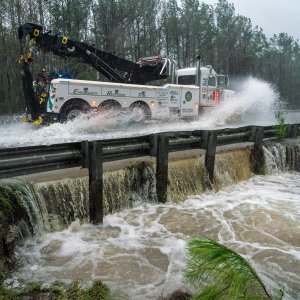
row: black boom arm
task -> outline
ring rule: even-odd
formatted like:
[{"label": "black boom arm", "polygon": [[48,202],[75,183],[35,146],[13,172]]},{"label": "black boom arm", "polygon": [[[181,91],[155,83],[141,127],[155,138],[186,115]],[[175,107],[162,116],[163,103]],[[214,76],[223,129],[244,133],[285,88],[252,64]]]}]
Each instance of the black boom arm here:
[{"label": "black boom arm", "polygon": [[40,25],[32,23],[25,23],[18,28],[18,35],[21,46],[21,52],[24,47],[25,41],[27,36],[30,35],[31,42],[46,52],[50,52],[63,58],[73,57],[78,58],[83,62],[95,68],[95,69],[109,80],[113,82],[137,84],[145,84],[150,81],[154,80],[165,79],[168,75],[164,69],[164,65],[162,61],[158,61],[150,64],[135,63],[81,42],[75,41],[70,39],[65,36],[53,35],[49,32],[44,32],[43,27]]}]

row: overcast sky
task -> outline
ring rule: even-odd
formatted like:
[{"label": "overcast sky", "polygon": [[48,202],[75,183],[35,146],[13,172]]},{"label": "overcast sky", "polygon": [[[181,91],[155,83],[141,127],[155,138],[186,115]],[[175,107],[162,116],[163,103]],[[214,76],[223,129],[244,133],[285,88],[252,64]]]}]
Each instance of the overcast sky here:
[{"label": "overcast sky", "polygon": [[[228,0],[228,2],[233,3],[235,7],[236,13],[251,18],[253,26],[257,25],[262,28],[265,34],[270,37],[281,32],[285,32],[292,36],[296,39],[300,39],[300,0]],[[218,0],[201,0],[208,4],[215,4]]]}]

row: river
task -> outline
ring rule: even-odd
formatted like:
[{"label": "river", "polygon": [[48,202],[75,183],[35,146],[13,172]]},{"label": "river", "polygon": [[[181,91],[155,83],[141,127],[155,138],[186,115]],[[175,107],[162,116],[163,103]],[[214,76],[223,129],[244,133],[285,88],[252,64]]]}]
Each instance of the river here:
[{"label": "river", "polygon": [[193,287],[186,283],[183,276],[187,255],[186,242],[192,235],[207,236],[218,240],[239,252],[252,262],[259,274],[271,289],[282,289],[285,293],[285,299],[300,299],[300,199],[300,173],[279,173],[265,176],[254,176],[250,180],[225,188],[218,192],[212,192],[190,197],[181,204],[146,204],[104,217],[104,226],[81,225],[76,221],[66,230],[60,232],[48,233],[41,237],[27,240],[25,246],[19,248],[17,255],[23,266],[14,273],[9,283],[17,286],[20,282],[41,281],[48,282],[58,280],[68,283],[79,278],[86,284],[95,279],[100,279],[107,283],[118,294],[123,294],[126,299],[155,299],[161,295],[166,295],[179,288],[187,287],[193,291]]}]

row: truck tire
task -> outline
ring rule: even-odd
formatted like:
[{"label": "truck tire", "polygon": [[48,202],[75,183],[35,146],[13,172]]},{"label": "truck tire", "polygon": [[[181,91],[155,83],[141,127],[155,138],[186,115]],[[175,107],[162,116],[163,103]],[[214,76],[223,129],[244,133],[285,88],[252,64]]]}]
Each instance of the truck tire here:
[{"label": "truck tire", "polygon": [[67,122],[73,120],[83,114],[89,113],[91,109],[90,107],[87,103],[81,102],[73,102],[63,108],[61,115],[61,121],[63,122]]},{"label": "truck tire", "polygon": [[151,111],[147,104],[142,102],[136,102],[138,103],[133,103],[130,107],[130,112],[134,122],[139,123],[143,122],[151,118]]},{"label": "truck tire", "polygon": [[119,115],[122,109],[122,106],[117,101],[113,100],[106,100],[100,104],[97,110],[98,113],[103,114],[104,114],[109,117],[114,117]]}]

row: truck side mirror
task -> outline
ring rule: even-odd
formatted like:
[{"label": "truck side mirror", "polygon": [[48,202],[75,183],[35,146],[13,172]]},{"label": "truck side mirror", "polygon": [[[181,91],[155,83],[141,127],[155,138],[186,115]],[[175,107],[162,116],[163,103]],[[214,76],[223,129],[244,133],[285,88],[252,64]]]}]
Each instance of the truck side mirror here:
[{"label": "truck side mirror", "polygon": [[225,86],[228,87],[229,85],[229,78],[227,74],[225,77]]}]

